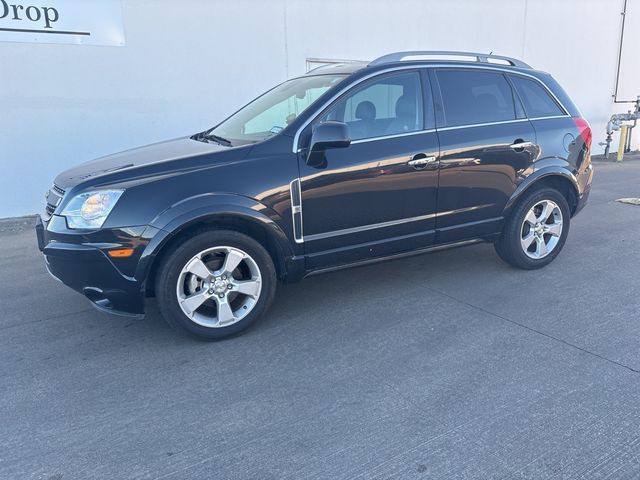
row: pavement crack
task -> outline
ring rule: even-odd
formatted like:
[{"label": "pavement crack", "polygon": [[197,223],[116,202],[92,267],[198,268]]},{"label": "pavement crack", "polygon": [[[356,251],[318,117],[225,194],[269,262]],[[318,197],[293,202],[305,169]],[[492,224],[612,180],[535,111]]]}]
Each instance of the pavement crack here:
[{"label": "pavement crack", "polygon": [[570,342],[561,338],[555,336],[536,329],[527,325],[483,308],[436,289],[428,287],[429,290],[442,295],[455,301],[494,317],[522,328],[552,340],[558,342],[587,354],[606,361],[617,366],[622,367],[634,373],[640,373],[640,370],[607,357]]}]

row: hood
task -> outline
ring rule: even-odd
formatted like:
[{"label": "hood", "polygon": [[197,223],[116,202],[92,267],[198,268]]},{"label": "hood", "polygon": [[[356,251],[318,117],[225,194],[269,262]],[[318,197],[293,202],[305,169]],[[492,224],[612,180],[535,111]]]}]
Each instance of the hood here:
[{"label": "hood", "polygon": [[194,140],[189,137],[185,137],[153,144],[124,151],[84,163],[65,171],[56,177],[55,184],[64,189],[74,186],[87,180],[94,179],[131,170],[137,170],[141,168],[157,170],[170,167],[170,163],[184,160],[194,157],[200,157],[219,152],[232,150],[236,149],[213,143],[208,143]]}]

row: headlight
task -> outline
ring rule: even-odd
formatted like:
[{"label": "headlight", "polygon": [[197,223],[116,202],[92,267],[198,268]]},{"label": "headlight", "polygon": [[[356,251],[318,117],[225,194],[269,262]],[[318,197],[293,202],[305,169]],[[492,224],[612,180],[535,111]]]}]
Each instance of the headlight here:
[{"label": "headlight", "polygon": [[105,190],[82,193],[74,197],[66,206],[62,212],[61,215],[66,217],[68,227],[72,229],[95,229],[101,227],[123,192],[123,190]]}]

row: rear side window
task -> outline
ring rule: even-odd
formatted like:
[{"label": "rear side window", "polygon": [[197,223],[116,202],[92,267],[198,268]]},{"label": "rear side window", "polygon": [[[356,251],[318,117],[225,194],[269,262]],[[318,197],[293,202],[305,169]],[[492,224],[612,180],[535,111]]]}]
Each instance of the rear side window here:
[{"label": "rear side window", "polygon": [[564,113],[558,104],[551,96],[546,89],[541,86],[539,82],[515,75],[510,77],[524,105],[525,110],[529,118],[546,117],[551,116],[564,115]]},{"label": "rear side window", "polygon": [[437,70],[436,74],[440,88],[442,99],[446,126],[457,126],[478,124],[512,120],[516,119],[513,91],[505,77],[500,73],[488,72],[469,69],[462,70]]}]

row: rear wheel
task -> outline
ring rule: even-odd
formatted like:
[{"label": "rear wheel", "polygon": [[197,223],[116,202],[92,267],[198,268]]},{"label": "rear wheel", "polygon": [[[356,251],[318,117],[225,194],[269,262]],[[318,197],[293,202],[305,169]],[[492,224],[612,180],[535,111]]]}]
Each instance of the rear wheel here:
[{"label": "rear wheel", "polygon": [[551,187],[533,191],[527,195],[518,203],[505,223],[501,237],[495,244],[495,248],[500,257],[507,262],[517,267],[525,269],[533,269],[540,268],[550,263],[560,252],[566,240],[570,223],[570,213],[567,201],[561,193]]},{"label": "rear wheel", "polygon": [[243,234],[232,231],[209,231],[202,233],[178,246],[167,255],[159,269],[156,279],[156,294],[162,315],[170,325],[204,339],[217,339],[238,333],[247,328],[264,313],[272,301],[276,286],[276,274],[272,259],[268,253],[258,242]]}]

